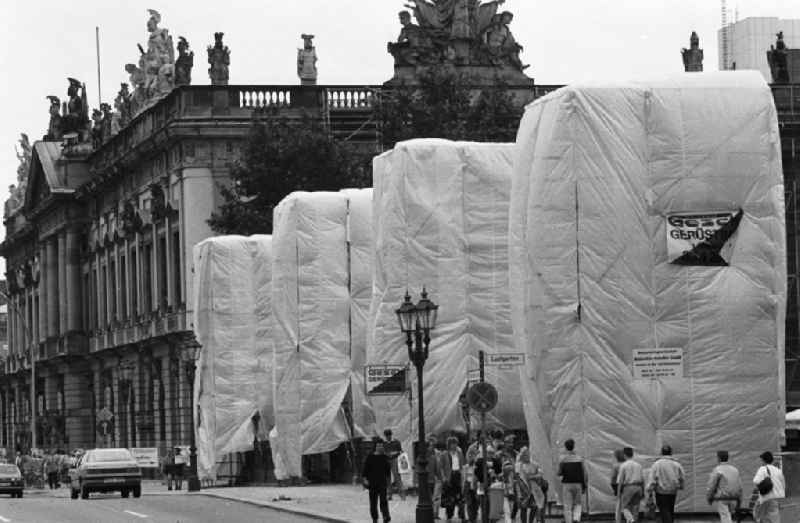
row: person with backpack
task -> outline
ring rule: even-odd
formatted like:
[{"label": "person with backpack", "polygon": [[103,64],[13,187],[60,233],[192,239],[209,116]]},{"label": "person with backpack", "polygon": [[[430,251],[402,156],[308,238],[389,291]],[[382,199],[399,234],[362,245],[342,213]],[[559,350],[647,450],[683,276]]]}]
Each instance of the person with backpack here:
[{"label": "person with backpack", "polygon": [[785,497],[785,480],[782,471],[773,464],[774,458],[771,452],[767,451],[759,455],[762,461],[762,465],[757,471],[753,479],[755,485],[759,495],[755,506],[753,512],[754,519],[756,523],[781,523],[778,500]]}]

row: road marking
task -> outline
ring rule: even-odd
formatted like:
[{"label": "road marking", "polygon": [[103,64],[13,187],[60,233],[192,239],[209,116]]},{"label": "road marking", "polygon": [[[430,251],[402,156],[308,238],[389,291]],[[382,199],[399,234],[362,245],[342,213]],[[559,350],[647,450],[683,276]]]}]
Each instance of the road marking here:
[{"label": "road marking", "polygon": [[147,518],[148,516],[143,514],[128,510],[124,510],[124,512],[140,518]]}]

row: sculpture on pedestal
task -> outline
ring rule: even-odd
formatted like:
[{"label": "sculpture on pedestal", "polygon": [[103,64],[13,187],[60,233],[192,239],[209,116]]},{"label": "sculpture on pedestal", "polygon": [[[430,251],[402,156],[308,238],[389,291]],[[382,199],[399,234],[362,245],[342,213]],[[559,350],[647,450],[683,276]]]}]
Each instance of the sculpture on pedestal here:
[{"label": "sculpture on pedestal", "polygon": [[131,116],[131,95],[127,83],[120,83],[120,89],[114,101],[114,107],[119,116],[119,124],[120,128],[125,127],[130,122]]},{"label": "sculpture on pedestal", "polygon": [[[142,68],[134,64],[129,64],[125,65],[125,69],[129,74],[129,78],[133,91],[129,100],[130,113],[129,118],[133,117],[145,107],[148,99],[146,88],[146,77]],[[143,64],[143,59],[140,59],[140,65]]]},{"label": "sculpture on pedestal", "polygon": [[683,48],[681,52],[683,60],[685,72],[703,72],[703,50],[699,48],[699,37],[695,31],[692,31],[690,38],[690,49]]},{"label": "sculpture on pedestal", "polygon": [[189,43],[183,36],[179,36],[177,47],[179,55],[175,63],[175,85],[178,86],[191,84],[191,72],[193,65],[193,59],[194,55],[193,51],[189,51]]},{"label": "sculpture on pedestal", "polygon": [[313,42],[314,35],[306,34],[300,35],[304,41],[304,48],[298,49],[297,58],[297,73],[301,81],[301,85],[316,85],[318,73],[316,65],[317,59],[316,51]]},{"label": "sculpture on pedestal", "polygon": [[63,136],[60,99],[56,96],[47,96],[47,98],[50,102],[49,111],[50,117],[47,136],[46,134],[43,140],[60,141]]},{"label": "sculpture on pedestal", "polygon": [[520,74],[526,67],[519,58],[522,48],[516,41],[509,27],[514,15],[508,11],[497,13],[504,0],[483,1],[479,0],[409,0],[417,24],[412,23],[409,11],[400,12],[400,21],[403,27],[397,41],[388,44],[388,51],[395,59],[395,67],[453,64],[458,67],[463,66],[491,67],[504,70],[520,79],[527,78]]},{"label": "sculpture on pedestal", "polygon": [[110,138],[114,134],[112,131],[113,125],[112,121],[113,121],[112,107],[107,103],[100,103],[100,111],[102,115],[101,127],[102,131],[101,132],[102,140],[104,141]]},{"label": "sculpture on pedestal", "polygon": [[208,70],[209,75],[212,85],[228,85],[229,76],[230,54],[229,48],[223,44],[222,39],[225,33],[219,32],[214,33],[215,42],[214,46],[209,46],[207,50],[208,54],[208,62],[211,66]]},{"label": "sculpture on pedestal", "polygon": [[62,113],[62,130],[64,134],[73,133],[77,133],[79,142],[86,141],[88,137],[89,119],[85,84],[73,78],[68,78],[69,84],[67,95],[69,99],[64,105]]},{"label": "sculpture on pedestal", "polygon": [[21,133],[19,143],[20,148],[15,147],[15,151],[19,164],[17,168],[17,185],[9,185],[9,198],[5,205],[5,215],[6,217],[14,213],[24,202],[26,189],[32,154],[32,148],[28,137],[25,133]]},{"label": "sculpture on pedestal", "polygon": [[98,148],[102,144],[103,140],[103,115],[99,109],[94,109],[92,112],[92,116],[91,118],[93,123],[91,131],[92,143],[93,148]]},{"label": "sculpture on pedestal", "polygon": [[788,67],[787,50],[784,40],[783,32],[781,31],[776,35],[777,39],[776,44],[770,47],[770,49],[767,53],[767,57],[770,68],[773,83],[790,83]]}]

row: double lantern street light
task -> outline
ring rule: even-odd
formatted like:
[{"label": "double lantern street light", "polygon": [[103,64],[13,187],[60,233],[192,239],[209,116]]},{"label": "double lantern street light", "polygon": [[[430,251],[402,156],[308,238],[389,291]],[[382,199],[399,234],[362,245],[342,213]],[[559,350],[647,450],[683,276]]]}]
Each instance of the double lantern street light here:
[{"label": "double lantern street light", "polygon": [[417,474],[417,483],[419,491],[418,501],[416,509],[416,523],[433,523],[433,510],[430,491],[428,490],[427,453],[425,434],[423,397],[423,368],[429,354],[430,332],[436,325],[438,306],[428,299],[426,291],[423,287],[420,300],[416,305],[412,303],[407,290],[404,301],[396,312],[399,322],[401,331],[406,334],[406,342],[409,358],[416,368],[418,392],[418,438],[416,454]]}]

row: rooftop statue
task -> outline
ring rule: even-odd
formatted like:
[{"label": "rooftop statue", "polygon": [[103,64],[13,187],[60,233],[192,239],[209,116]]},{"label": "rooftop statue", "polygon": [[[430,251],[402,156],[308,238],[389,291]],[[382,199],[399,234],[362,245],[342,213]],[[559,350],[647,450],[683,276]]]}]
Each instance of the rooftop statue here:
[{"label": "rooftop statue", "polygon": [[316,51],[313,42],[314,35],[306,34],[302,34],[301,37],[304,41],[304,45],[302,49],[298,49],[297,58],[297,73],[301,81],[301,85],[316,85],[318,73],[316,65],[317,59]]},{"label": "rooftop statue", "polygon": [[777,39],[776,44],[770,47],[770,49],[767,53],[767,57],[771,72],[773,83],[790,83],[787,55],[787,48],[784,41],[783,30],[776,34]]},{"label": "rooftop statue", "polygon": [[214,35],[215,41],[214,45],[207,48],[208,56],[208,62],[210,66],[208,70],[209,75],[212,85],[228,85],[229,76],[230,54],[229,48],[223,44],[222,39],[225,33],[217,31]]},{"label": "rooftop statue", "polygon": [[681,52],[683,60],[685,72],[701,72],[703,69],[703,50],[699,48],[699,37],[695,31],[692,31],[690,38],[690,49],[683,48]]},{"label": "rooftop statue", "polygon": [[20,133],[19,148],[15,147],[15,151],[17,158],[20,162],[17,168],[17,185],[9,185],[9,198],[5,205],[5,215],[6,217],[14,213],[21,206],[24,201],[32,154],[32,148],[28,136],[24,133]]},{"label": "rooftop statue", "polygon": [[484,1],[480,0],[408,0],[417,24],[412,23],[409,11],[400,12],[400,20],[403,27],[397,41],[389,44],[388,49],[395,59],[395,67],[432,65],[452,63],[457,66],[488,66],[504,68],[519,73],[525,69],[519,55],[522,48],[515,40],[509,27],[514,15],[509,12],[497,13],[505,0]]},{"label": "rooftop statue", "polygon": [[69,84],[67,95],[69,99],[64,104],[62,112],[62,129],[64,134],[73,133],[77,133],[79,142],[88,140],[89,122],[88,104],[85,84],[73,78],[68,78]]},{"label": "rooftop statue", "polygon": [[177,46],[179,56],[175,62],[175,85],[178,86],[191,84],[191,72],[193,65],[194,52],[189,50],[189,43],[183,36],[179,36],[179,40]]},{"label": "rooftop statue", "polygon": [[50,118],[48,128],[48,132],[43,139],[47,140],[58,141],[62,140],[63,134],[61,112],[61,104],[60,99],[56,96],[51,95],[46,97],[50,101],[49,112]]},{"label": "rooftop statue", "polygon": [[120,83],[120,89],[114,101],[114,107],[119,117],[119,124],[120,128],[125,126],[130,122],[131,114],[131,95],[127,83]]}]

